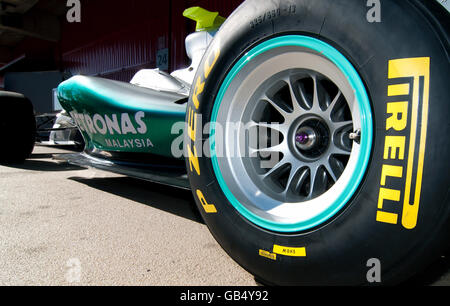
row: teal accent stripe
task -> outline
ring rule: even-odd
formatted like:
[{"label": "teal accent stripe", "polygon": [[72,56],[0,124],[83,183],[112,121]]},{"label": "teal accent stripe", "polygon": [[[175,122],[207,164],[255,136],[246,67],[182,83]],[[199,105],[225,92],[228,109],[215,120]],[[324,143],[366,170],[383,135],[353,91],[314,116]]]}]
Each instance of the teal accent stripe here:
[{"label": "teal accent stripe", "polygon": [[[210,135],[210,139],[211,159],[215,175],[222,190],[229,201],[238,212],[250,221],[263,228],[278,232],[296,232],[306,230],[322,224],[334,216],[338,211],[342,209],[351,198],[360,184],[366,171],[369,162],[373,138],[373,123],[370,102],[364,85],[356,70],[352,65],[340,52],[330,45],[318,39],[306,36],[298,35],[287,35],[268,40],[258,45],[252,49],[246,54],[236,63],[228,74],[221,86],[214,104],[211,120]],[[353,89],[360,109],[361,118],[361,132],[360,151],[356,167],[361,171],[354,172],[349,183],[340,194],[336,201],[329,206],[326,210],[306,221],[292,224],[280,223],[262,218],[254,214],[239,202],[228,187],[220,171],[215,148],[215,125],[221,103],[228,88],[235,77],[248,63],[261,54],[275,48],[288,46],[296,46],[311,49],[322,54],[337,66],[345,76]]]}]

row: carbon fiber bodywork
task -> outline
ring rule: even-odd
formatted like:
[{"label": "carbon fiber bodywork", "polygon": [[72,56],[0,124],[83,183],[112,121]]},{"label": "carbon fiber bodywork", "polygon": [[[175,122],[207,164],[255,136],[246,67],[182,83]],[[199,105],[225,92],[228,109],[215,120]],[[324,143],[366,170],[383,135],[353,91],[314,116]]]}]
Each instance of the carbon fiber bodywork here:
[{"label": "carbon fiber bodywork", "polygon": [[71,164],[87,168],[91,167],[110,172],[121,174],[140,179],[185,189],[190,189],[188,180],[185,169],[184,162],[167,162],[167,160],[155,160],[155,163],[149,163],[139,162],[139,158],[137,158],[133,161],[116,159],[112,156],[108,158],[99,154],[95,155],[84,152],[82,153],[74,153],[54,155],[55,160],[59,160],[66,161]]}]

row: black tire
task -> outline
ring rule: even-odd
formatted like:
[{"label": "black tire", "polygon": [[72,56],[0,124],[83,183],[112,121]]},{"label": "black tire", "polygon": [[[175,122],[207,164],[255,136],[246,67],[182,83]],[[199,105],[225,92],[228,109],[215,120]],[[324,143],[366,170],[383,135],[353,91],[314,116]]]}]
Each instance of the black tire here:
[{"label": "black tire", "polygon": [[[426,267],[449,243],[449,184],[450,124],[450,93],[448,89],[449,63],[449,37],[442,22],[449,19],[449,14],[432,0],[426,2],[389,0],[381,1],[381,22],[368,23],[366,1],[352,0],[313,0],[271,1],[247,0],[230,17],[222,27],[204,57],[196,76],[187,111],[189,127],[194,130],[193,118],[201,118],[197,130],[210,122],[215,101],[224,80],[237,61],[256,46],[272,38],[290,34],[310,36],[329,44],[341,52],[353,65],[363,81],[371,103],[374,124],[371,157],[363,178],[353,196],[333,218],[313,228],[298,232],[279,232],[256,225],[241,214],[230,202],[218,182],[209,153],[208,133],[204,131],[202,137],[188,137],[185,142],[188,175],[196,203],[211,233],[227,253],[244,268],[267,284],[288,285],[362,285],[372,283],[397,284],[408,279]],[[386,137],[400,135],[410,144],[412,121],[408,119],[407,125],[399,135],[393,128],[386,130],[387,119],[386,102],[403,100],[388,98],[388,85],[407,81],[411,90],[419,89],[419,96],[399,97],[408,100],[408,118],[412,115],[413,100],[419,105],[415,137],[417,141],[410,156],[407,145],[402,160],[398,151],[392,153],[395,159],[384,159]],[[400,79],[388,79],[389,60],[429,57],[429,71],[418,73],[416,80],[407,75]],[[420,203],[416,224],[403,224],[403,205],[408,165],[410,158],[413,166],[409,176],[419,189],[415,203]],[[388,177],[382,186],[381,179],[382,167],[389,164],[399,166],[403,169],[401,177]],[[400,197],[397,201],[383,201],[380,193],[381,187],[398,190]],[[424,114],[426,95],[424,82],[429,81],[428,117]],[[289,256],[300,247],[306,248],[306,257]],[[368,278],[376,266],[380,268],[380,278]],[[390,212],[394,219],[383,219],[382,212]],[[274,245],[285,247],[285,252],[275,252]],[[422,168],[419,162],[422,150],[425,149]]]},{"label": "black tire", "polygon": [[22,162],[29,157],[34,148],[36,133],[36,125],[33,107],[29,99],[21,94],[10,92],[0,92],[0,139],[2,143],[2,148],[0,152],[0,162],[5,163],[18,163]]}]

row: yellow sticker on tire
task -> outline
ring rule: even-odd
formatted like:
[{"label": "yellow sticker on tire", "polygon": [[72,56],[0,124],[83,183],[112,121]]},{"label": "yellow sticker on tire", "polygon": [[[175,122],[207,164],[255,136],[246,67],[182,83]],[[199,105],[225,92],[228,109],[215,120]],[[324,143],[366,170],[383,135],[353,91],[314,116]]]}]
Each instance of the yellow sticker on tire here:
[{"label": "yellow sticker on tire", "polygon": [[273,248],[273,253],[286,256],[299,257],[306,257],[306,248],[304,247],[289,247],[277,245],[274,245]]},{"label": "yellow sticker on tire", "polygon": [[259,252],[259,254],[260,256],[268,258],[272,260],[276,260],[276,254],[272,253],[271,252],[260,249]]}]

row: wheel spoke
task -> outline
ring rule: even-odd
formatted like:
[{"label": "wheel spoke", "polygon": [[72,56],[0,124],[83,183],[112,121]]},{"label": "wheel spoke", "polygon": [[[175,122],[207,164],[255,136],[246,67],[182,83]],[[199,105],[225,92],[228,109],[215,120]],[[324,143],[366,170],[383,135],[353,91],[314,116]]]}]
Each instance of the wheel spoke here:
[{"label": "wheel spoke", "polygon": [[312,198],[325,192],[326,190],[327,182],[328,182],[326,173],[322,165],[318,165],[311,169],[310,184],[310,188],[308,198]]},{"label": "wheel spoke", "polygon": [[338,92],[331,103],[328,106],[324,113],[325,113],[326,119],[331,120],[331,115],[333,111],[336,106],[337,102],[343,97],[342,92],[339,90]]},{"label": "wheel spoke", "polygon": [[304,83],[299,81],[296,85],[297,90],[298,88],[298,93],[299,93],[298,97],[300,100],[297,99],[297,101],[301,108],[306,111],[310,111],[310,110],[312,107],[312,100],[308,98],[307,91],[306,93],[306,88]]},{"label": "wheel spoke", "polygon": [[309,176],[309,169],[308,167],[304,167],[300,169],[299,168],[298,174],[299,172],[298,177],[293,185],[294,188],[293,189],[294,194],[298,194],[301,192],[302,188],[307,182],[307,180]]},{"label": "wheel spoke", "polygon": [[330,176],[334,183],[335,182],[336,182],[338,177],[340,176],[336,174],[331,166],[329,162],[327,163],[325,163],[324,166],[325,167],[327,172]]},{"label": "wheel spoke", "polygon": [[328,159],[327,170],[332,177],[335,183],[340,176],[341,176],[344,171],[345,167],[343,163],[337,158],[333,155],[330,155]]},{"label": "wheel spoke", "polygon": [[286,120],[286,119],[289,115],[290,114],[274,101],[271,99],[266,95],[261,99],[264,101],[270,104],[282,117]]},{"label": "wheel spoke", "polygon": [[249,148],[250,157],[251,156],[253,156],[258,153],[276,153],[280,152],[281,153],[286,152],[286,145],[284,140],[282,143],[268,147],[260,148]]},{"label": "wheel spoke", "polygon": [[302,103],[299,102],[302,102],[306,105],[308,104],[304,95],[305,94],[300,93],[300,99],[303,101],[299,101],[294,89],[294,85],[292,82],[291,78],[288,77],[284,79],[284,80],[288,86],[292,104],[293,110],[293,114],[297,116],[301,115],[302,112],[309,109],[309,108],[302,107]]},{"label": "wheel spoke", "polygon": [[311,111],[313,111],[317,113],[322,112],[322,109],[320,108],[319,93],[319,84],[316,75],[311,75],[311,77],[313,81],[313,101]]},{"label": "wheel spoke", "polygon": [[286,195],[291,189],[292,185],[296,185],[296,179],[295,179],[298,172],[301,168],[299,165],[295,166],[291,164],[291,167],[289,175],[284,192]]},{"label": "wheel spoke", "polygon": [[331,127],[330,128],[332,131],[337,132],[347,127],[351,127],[353,125],[353,121],[349,120],[350,121],[333,122],[330,123]]},{"label": "wheel spoke", "polygon": [[277,175],[288,163],[283,159],[277,163],[274,167],[267,172],[259,176],[264,180]]},{"label": "wheel spoke", "polygon": [[351,149],[349,150],[345,150],[340,148],[336,146],[336,147],[331,150],[331,155],[335,155],[350,156],[351,154]]},{"label": "wheel spoke", "polygon": [[349,140],[349,134],[353,129],[353,125],[352,121],[347,121],[343,122],[331,123],[332,129],[332,142],[331,151],[333,154],[350,155],[352,148],[354,142]]},{"label": "wheel spoke", "polygon": [[250,121],[246,127],[248,128],[246,129],[259,128],[257,129],[273,130],[277,131],[284,135],[284,130],[283,125],[279,123],[275,123],[261,122]]}]

